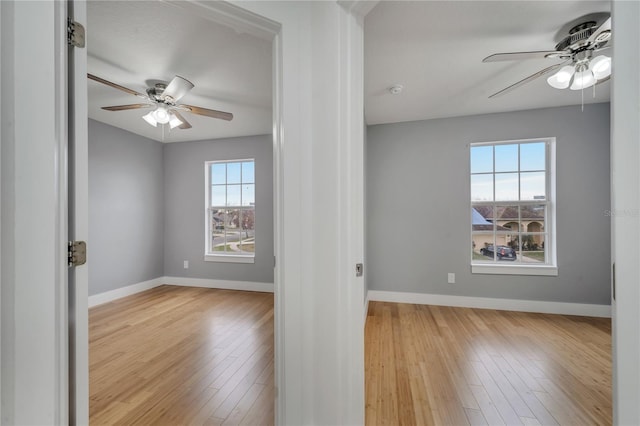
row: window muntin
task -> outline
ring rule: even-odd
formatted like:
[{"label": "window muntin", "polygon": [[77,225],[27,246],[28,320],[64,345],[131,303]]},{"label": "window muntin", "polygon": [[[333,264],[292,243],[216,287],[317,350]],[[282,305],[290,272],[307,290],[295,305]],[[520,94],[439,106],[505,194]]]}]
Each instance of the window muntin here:
[{"label": "window muntin", "polygon": [[209,162],[205,162],[205,172],[207,177],[206,208],[206,256],[229,256],[254,257],[255,249],[255,161],[251,159],[240,160]]},{"label": "window muntin", "polygon": [[471,224],[471,256],[473,265],[518,266],[552,266],[555,262],[552,251],[552,215],[550,154],[552,139],[472,144],[470,148]]}]

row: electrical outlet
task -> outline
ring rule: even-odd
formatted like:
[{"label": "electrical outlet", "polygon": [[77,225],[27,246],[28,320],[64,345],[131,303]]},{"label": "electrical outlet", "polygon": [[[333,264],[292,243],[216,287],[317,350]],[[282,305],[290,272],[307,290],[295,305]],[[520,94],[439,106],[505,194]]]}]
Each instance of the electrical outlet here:
[{"label": "electrical outlet", "polygon": [[188,269],[189,267],[189,262],[188,260],[184,260],[184,269]]},{"label": "electrical outlet", "polygon": [[450,284],[454,284],[455,282],[455,273],[448,273],[448,283]]}]

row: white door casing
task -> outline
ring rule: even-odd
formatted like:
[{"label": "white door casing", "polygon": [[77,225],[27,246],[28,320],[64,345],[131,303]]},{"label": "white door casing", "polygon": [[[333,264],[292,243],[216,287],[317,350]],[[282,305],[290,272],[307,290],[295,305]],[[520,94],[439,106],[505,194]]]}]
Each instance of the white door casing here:
[{"label": "white door casing", "polygon": [[623,1],[617,0],[612,2],[612,33],[615,39],[613,49],[611,107],[611,171],[612,203],[611,207],[612,235],[612,261],[615,265],[615,298],[612,302],[613,340],[613,423],[617,425],[640,425],[640,329],[638,325],[640,321],[640,247],[638,243],[640,236],[640,174],[638,166],[640,159],[640,61],[640,3],[636,1]]},{"label": "white door casing", "polygon": [[[3,1],[1,33],[2,47],[2,241],[2,424],[67,424],[67,407],[66,252],[66,193],[62,186],[66,181],[67,116],[66,109],[66,4],[62,2],[37,2]],[[38,31],[24,31],[35,27]]]},{"label": "white door casing", "polygon": [[[276,383],[278,387],[277,424],[360,424],[364,423],[363,278],[355,276],[355,263],[362,262],[363,187],[362,24],[357,12],[364,9],[347,4],[343,7],[335,2],[233,2],[244,21],[253,20],[242,13],[254,13],[254,23],[265,19],[279,24],[274,39],[274,136],[276,211],[276,266],[275,281],[276,303]],[[220,3],[195,2],[204,9],[216,9]],[[231,12],[225,8],[225,19]]]}]

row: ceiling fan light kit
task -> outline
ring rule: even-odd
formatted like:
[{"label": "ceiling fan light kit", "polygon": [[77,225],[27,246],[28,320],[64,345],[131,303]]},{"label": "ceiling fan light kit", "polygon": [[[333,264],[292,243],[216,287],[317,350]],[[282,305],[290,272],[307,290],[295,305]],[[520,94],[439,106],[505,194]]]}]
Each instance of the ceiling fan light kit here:
[{"label": "ceiling fan light kit", "polygon": [[570,84],[572,78],[575,72],[575,67],[568,65],[561,68],[558,72],[547,79],[548,84],[555,88],[560,89],[566,89]]},{"label": "ceiling fan light kit", "polygon": [[142,117],[147,123],[154,127],[157,127],[158,122],[157,121],[153,115],[153,112],[150,112],[148,113]]},{"label": "ceiling fan light kit", "polygon": [[183,123],[181,120],[172,113],[170,116],[169,124],[171,129],[173,129],[182,125]]},{"label": "ceiling fan light kit", "polygon": [[601,55],[591,60],[589,58],[579,61],[574,64],[563,67],[558,72],[547,79],[549,85],[557,89],[565,89],[568,87],[572,90],[581,90],[593,86],[600,80],[608,78],[611,74],[611,58],[604,55]]},{"label": "ceiling fan light kit", "polygon": [[590,64],[590,68],[594,75],[594,77],[598,80],[605,78],[611,75],[611,58],[604,55],[600,55],[593,59]]},{"label": "ceiling fan light kit", "polygon": [[155,109],[141,117],[150,125],[156,127],[160,124],[169,124],[170,128],[189,129],[191,125],[177,110],[184,111],[194,114],[231,121],[234,114],[185,104],[176,103],[194,87],[193,83],[182,77],[176,75],[169,84],[157,83],[146,91],[146,95],[137,92],[91,74],[87,74],[88,78],[135,96],[145,99],[149,103],[141,104],[134,104],[104,107],[101,108],[110,111],[117,111],[155,107]]},{"label": "ceiling fan light kit", "polygon": [[[569,31],[555,47],[556,51],[540,51],[501,53],[490,55],[482,61],[488,62],[529,59],[559,59],[565,61],[558,64],[550,66],[491,95],[490,98],[502,95],[542,76],[555,72],[556,73],[547,78],[547,83],[552,87],[558,89],[582,90],[608,80],[611,76],[611,57],[601,54],[592,58],[593,55],[611,47],[611,19],[608,14],[601,13],[582,17],[577,25],[573,25]],[[598,21],[602,22],[604,18],[604,22],[600,26],[596,25]]]}]

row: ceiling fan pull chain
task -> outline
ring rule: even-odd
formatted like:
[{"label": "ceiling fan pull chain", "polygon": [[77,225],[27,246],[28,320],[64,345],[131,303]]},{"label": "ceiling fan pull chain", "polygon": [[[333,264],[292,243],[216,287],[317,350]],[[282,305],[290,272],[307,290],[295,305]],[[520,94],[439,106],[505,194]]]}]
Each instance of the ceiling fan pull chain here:
[{"label": "ceiling fan pull chain", "polygon": [[581,94],[581,110],[583,113],[584,109],[584,85],[582,85]]}]

